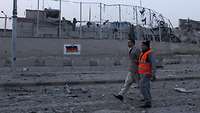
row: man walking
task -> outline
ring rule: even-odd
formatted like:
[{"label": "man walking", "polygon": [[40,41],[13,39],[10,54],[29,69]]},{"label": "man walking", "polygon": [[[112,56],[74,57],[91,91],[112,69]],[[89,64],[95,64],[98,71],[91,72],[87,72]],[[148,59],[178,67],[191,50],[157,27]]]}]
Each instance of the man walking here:
[{"label": "man walking", "polygon": [[151,106],[151,99],[150,84],[151,78],[155,79],[155,60],[153,56],[152,51],[150,47],[150,41],[144,41],[146,42],[142,42],[141,48],[142,50],[141,54],[140,52],[139,61],[138,72],[140,76],[140,78],[141,78],[139,82],[140,86],[139,85],[141,93],[142,94],[144,98],[143,101],[146,103],[140,107],[145,108],[150,108]]},{"label": "man walking", "polygon": [[113,96],[122,101],[123,101],[124,97],[123,99],[124,96],[127,92],[132,84],[133,83],[139,81],[139,77],[137,73],[138,71],[138,60],[140,53],[140,49],[136,48],[135,44],[135,40],[129,36],[128,42],[129,52],[129,57],[130,61],[129,65],[128,72],[125,82],[122,88],[118,94],[119,95],[115,95]]}]

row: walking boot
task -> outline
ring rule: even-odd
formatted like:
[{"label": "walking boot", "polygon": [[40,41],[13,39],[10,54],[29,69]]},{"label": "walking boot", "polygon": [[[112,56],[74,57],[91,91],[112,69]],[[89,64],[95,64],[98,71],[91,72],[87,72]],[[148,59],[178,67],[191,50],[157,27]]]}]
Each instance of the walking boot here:
[{"label": "walking boot", "polygon": [[122,95],[117,95],[113,94],[113,96],[121,101],[123,101],[123,99],[124,99]]},{"label": "walking boot", "polygon": [[151,102],[147,102],[143,105],[139,107],[143,108],[151,108],[152,107]]}]

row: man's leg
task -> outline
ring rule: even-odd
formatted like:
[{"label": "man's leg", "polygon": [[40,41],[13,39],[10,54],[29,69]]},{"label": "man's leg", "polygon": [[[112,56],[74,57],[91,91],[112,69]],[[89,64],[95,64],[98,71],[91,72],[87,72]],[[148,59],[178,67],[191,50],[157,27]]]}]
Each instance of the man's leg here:
[{"label": "man's leg", "polygon": [[118,95],[115,95],[113,96],[122,101],[123,101],[123,96],[126,94],[130,87],[133,82],[133,78],[131,74],[131,73],[130,71],[127,75],[125,82],[123,86]]},{"label": "man's leg", "polygon": [[119,93],[119,95],[120,95],[124,96],[128,91],[133,82],[134,81],[132,76],[134,76],[129,72],[127,76],[124,84]]},{"label": "man's leg", "polygon": [[140,75],[138,74],[133,75],[136,76],[132,79],[134,79],[137,86],[136,88],[139,88],[140,84]]},{"label": "man's leg", "polygon": [[150,85],[150,79],[151,78],[147,77],[144,76],[140,81],[140,89],[142,94],[144,98],[145,104],[144,106],[140,106],[143,107],[151,107],[151,100]]}]

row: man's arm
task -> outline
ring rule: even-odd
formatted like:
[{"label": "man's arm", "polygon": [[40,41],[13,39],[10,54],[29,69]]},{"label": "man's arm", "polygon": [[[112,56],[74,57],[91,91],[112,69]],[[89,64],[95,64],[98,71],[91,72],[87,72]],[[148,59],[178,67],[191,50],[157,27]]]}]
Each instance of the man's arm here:
[{"label": "man's arm", "polygon": [[155,72],[156,74],[156,63],[155,59],[156,61],[154,54],[152,53],[150,54],[149,55],[149,61],[152,66],[152,78],[155,79],[156,77]]}]

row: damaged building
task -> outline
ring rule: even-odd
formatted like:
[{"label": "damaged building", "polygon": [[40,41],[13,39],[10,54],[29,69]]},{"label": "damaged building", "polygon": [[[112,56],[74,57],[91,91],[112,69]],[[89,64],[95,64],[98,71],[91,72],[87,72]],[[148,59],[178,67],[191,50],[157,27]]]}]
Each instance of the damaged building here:
[{"label": "damaged building", "polygon": [[[37,18],[38,10],[28,10],[27,8],[26,13],[26,17],[19,17],[17,20],[18,36],[21,37],[51,37],[58,37],[59,33],[60,12],[59,10],[51,9],[39,10],[39,23],[37,27]],[[69,30],[73,29],[72,28],[69,22],[65,20],[62,20],[62,25],[66,25],[62,27],[63,32],[64,31]],[[63,35],[66,33],[64,32],[62,33],[64,33]],[[38,31],[37,29],[38,27]]]},{"label": "damaged building", "polygon": [[189,19],[179,19],[179,27],[177,35],[178,33],[180,38],[183,42],[195,43],[193,44],[199,44],[200,42],[200,21],[197,21]]}]

